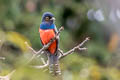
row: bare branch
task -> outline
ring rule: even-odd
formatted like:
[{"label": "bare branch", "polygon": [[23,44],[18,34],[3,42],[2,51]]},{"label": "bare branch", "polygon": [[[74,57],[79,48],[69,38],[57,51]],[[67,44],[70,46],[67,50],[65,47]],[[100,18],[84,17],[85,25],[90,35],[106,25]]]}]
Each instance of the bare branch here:
[{"label": "bare branch", "polygon": [[44,53],[46,52],[42,51],[40,55],[37,55],[37,57],[39,57]]},{"label": "bare branch", "polygon": [[[2,42],[0,39],[0,49],[1,51]],[[5,57],[0,57],[0,60],[5,60]]]},{"label": "bare branch", "polygon": [[0,76],[0,80],[10,80],[11,77],[16,70],[13,70],[12,72],[5,76]]},{"label": "bare branch", "polygon": [[46,63],[44,59],[45,58],[41,58],[41,60],[45,66]]},{"label": "bare branch", "polygon": [[45,58],[41,58],[41,60],[44,65],[34,66],[32,67],[39,69],[47,67],[49,64],[48,60],[46,63],[44,59]]},{"label": "bare branch", "polygon": [[39,54],[43,53],[41,52],[43,51],[49,47],[56,38],[57,40],[57,38],[60,34],[61,31],[65,29],[62,27],[61,27],[58,32],[59,33],[56,33],[55,37],[53,39],[52,38],[48,44],[43,46],[39,51],[35,51],[32,47],[29,46],[27,42],[25,42],[25,43],[30,50],[32,50],[33,53],[36,53],[34,54],[33,55],[29,61],[27,62],[29,63]]},{"label": "bare branch", "polygon": [[25,42],[26,46],[35,54],[37,54],[37,52],[27,43],[29,42]]},{"label": "bare branch", "polygon": [[[67,52],[66,53],[62,53],[64,52],[60,49],[58,49],[61,54],[59,57],[59,59],[60,59],[70,54],[72,54],[72,52],[73,52],[77,49],[81,51],[82,50],[86,50],[88,48],[79,48],[82,46],[90,39],[88,38],[86,38],[83,42],[78,45]],[[42,61],[44,65],[40,66],[42,65],[38,66],[33,66],[34,68],[41,69],[47,67],[49,65],[48,60],[46,64],[45,64],[44,60]]]},{"label": "bare branch", "polygon": [[61,56],[58,58],[62,58],[70,54],[72,54],[72,51],[73,53],[76,49],[81,50],[86,50],[88,48],[79,48],[82,46],[89,40],[88,36],[84,41],[75,47],[65,53]]},{"label": "bare branch", "polygon": [[2,42],[0,39],[0,49],[1,51]]},{"label": "bare branch", "polygon": [[63,54],[63,52],[59,47],[58,51],[59,51],[62,56]]},{"label": "bare branch", "polygon": [[48,66],[49,65],[49,61],[47,61],[47,63],[43,65],[35,66],[31,66],[38,69],[42,69]]},{"label": "bare branch", "polygon": [[85,48],[78,48],[80,51],[85,50],[87,50],[87,48],[83,47]]},{"label": "bare branch", "polygon": [[[26,45],[33,53],[32,57],[29,59],[27,63],[29,63],[34,59],[38,53],[38,52],[33,49],[26,41],[25,43]],[[42,51],[40,55],[37,56],[38,57],[45,52]]]},{"label": "bare branch", "polygon": [[5,57],[0,57],[0,60],[5,60]]}]

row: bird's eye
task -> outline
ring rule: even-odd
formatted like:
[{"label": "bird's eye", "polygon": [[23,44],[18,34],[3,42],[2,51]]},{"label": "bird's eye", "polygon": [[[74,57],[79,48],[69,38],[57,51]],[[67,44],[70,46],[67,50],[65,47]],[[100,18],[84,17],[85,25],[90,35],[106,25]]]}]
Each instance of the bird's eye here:
[{"label": "bird's eye", "polygon": [[49,20],[50,19],[53,17],[49,16]]}]

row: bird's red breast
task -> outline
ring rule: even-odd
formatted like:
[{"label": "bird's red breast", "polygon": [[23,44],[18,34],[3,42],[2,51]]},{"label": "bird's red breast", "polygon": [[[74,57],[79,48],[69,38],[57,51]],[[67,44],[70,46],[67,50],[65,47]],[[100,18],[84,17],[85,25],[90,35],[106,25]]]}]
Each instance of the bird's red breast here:
[{"label": "bird's red breast", "polygon": [[[43,30],[44,29],[39,29],[40,34],[40,38],[42,42],[43,45],[47,45],[45,44],[49,43],[50,40],[55,37],[55,33],[53,29],[49,29]],[[54,54],[57,48],[57,41],[56,40],[49,46],[48,51],[52,54]]]}]

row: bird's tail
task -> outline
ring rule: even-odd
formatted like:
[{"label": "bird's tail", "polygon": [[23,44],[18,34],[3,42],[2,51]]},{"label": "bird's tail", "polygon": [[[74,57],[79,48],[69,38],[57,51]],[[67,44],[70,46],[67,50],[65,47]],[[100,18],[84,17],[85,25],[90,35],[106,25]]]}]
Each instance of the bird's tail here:
[{"label": "bird's tail", "polygon": [[50,54],[49,56],[48,54],[49,66],[49,70],[52,75],[61,75],[61,72],[60,68],[58,55],[54,55]]}]

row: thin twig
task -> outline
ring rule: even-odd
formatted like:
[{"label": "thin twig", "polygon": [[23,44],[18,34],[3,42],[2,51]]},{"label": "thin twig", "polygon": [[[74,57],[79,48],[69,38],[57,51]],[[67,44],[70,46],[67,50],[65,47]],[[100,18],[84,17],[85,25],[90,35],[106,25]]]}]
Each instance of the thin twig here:
[{"label": "thin twig", "polygon": [[31,66],[38,69],[42,69],[48,66],[49,65],[49,61],[47,61],[47,63],[43,65],[33,66]]},{"label": "thin twig", "polygon": [[45,58],[41,58],[42,63],[45,65],[46,63],[44,59]]},{"label": "thin twig", "polygon": [[62,56],[63,54],[63,52],[59,47],[58,51],[59,51]]},{"label": "thin twig", "polygon": [[47,67],[49,65],[49,61],[45,62],[44,58],[41,58],[41,60],[44,65],[35,66],[31,66],[38,69],[39,69]]},{"label": "thin twig", "polygon": [[0,60],[5,60],[5,57],[0,57]]},{"label": "thin twig", "polygon": [[37,54],[37,52],[27,43],[29,42],[25,42],[26,46],[35,54]]},{"label": "thin twig", "polygon": [[[1,51],[2,42],[0,39],[0,49]],[[0,60],[5,60],[5,57],[0,57]]]},{"label": "thin twig", "polygon": [[37,59],[39,57],[44,53],[46,52],[42,51],[40,55],[37,56]]},{"label": "thin twig", "polygon": [[61,56],[58,58],[62,58],[70,54],[72,54],[72,51],[73,53],[76,49],[81,50],[86,50],[88,48],[79,48],[82,46],[89,40],[89,37],[87,37],[84,41],[75,47],[65,53]]},{"label": "thin twig", "polygon": [[10,80],[11,77],[16,70],[13,70],[12,72],[5,76],[0,76],[0,80]]}]

